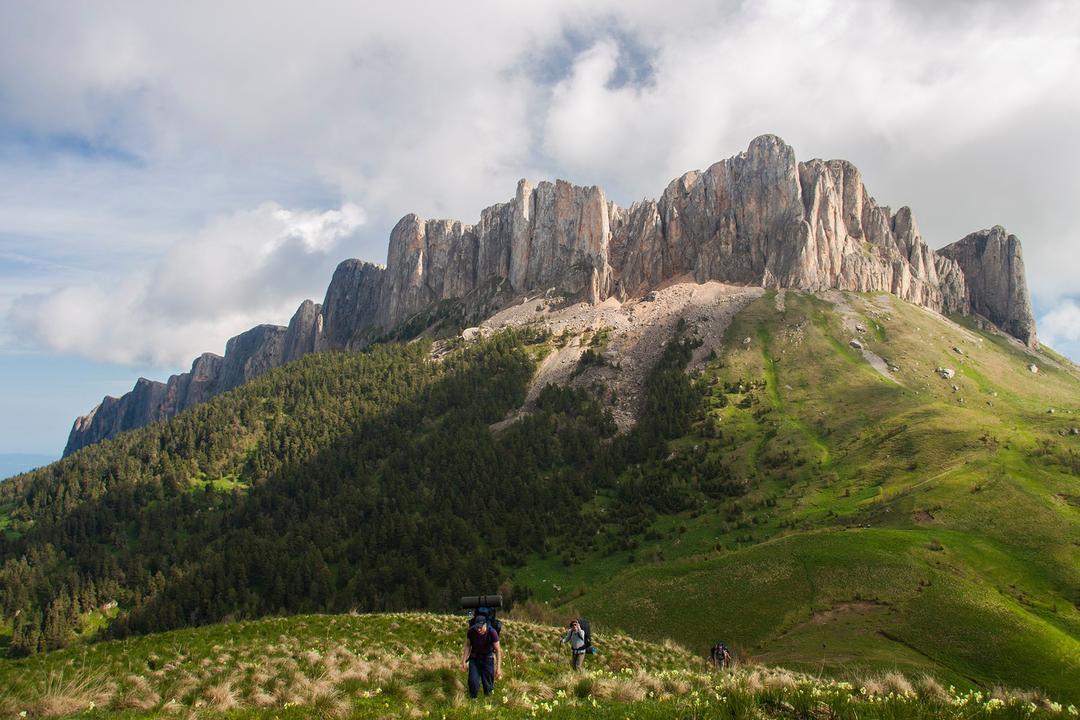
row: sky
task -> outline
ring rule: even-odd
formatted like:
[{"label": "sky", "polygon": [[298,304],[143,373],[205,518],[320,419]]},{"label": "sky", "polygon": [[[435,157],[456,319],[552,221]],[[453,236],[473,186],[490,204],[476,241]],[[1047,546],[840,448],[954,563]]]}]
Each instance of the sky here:
[{"label": "sky", "polygon": [[164,380],[204,351],[222,352],[227,338],[263,321],[284,324],[303,298],[321,300],[334,266],[349,256],[383,262],[390,228],[405,213],[475,221],[483,207],[512,198],[518,177],[598,184],[619,204],[659,196],[669,179],[738,153],[763,132],[779,134],[800,158],[845,158],[859,166],[869,190],[882,205],[912,207],[927,243],[936,248],[998,223],[1021,238],[1041,340],[1080,360],[1080,236],[1074,216],[1080,181],[1080,4],[1068,2],[858,2],[787,0],[664,3],[609,0],[582,2],[218,3],[0,1],[0,453],[60,454],[75,416],[89,411],[105,394],[122,395],[139,375]]}]

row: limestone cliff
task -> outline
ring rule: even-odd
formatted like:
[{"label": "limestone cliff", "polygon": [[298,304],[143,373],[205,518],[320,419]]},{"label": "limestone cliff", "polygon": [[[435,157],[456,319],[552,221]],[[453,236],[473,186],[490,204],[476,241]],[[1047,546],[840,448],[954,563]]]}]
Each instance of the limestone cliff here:
[{"label": "limestone cliff", "polygon": [[964,274],[970,311],[985,317],[1004,331],[1032,347],[1038,347],[1035,324],[1025,274],[1021,245],[1016,236],[1009,234],[1000,225],[973,233],[939,250],[939,254],[956,262]]},{"label": "limestone cliff", "polygon": [[322,330],[322,314],[320,305],[309,300],[305,300],[300,306],[290,321],[284,337],[281,362],[286,363],[312,352],[316,351],[317,340]]},{"label": "limestone cliff", "polygon": [[364,344],[366,331],[375,324],[386,269],[381,266],[351,258],[339,264],[328,287],[315,333],[315,349],[319,351],[357,347]]},{"label": "limestone cliff", "polygon": [[385,284],[376,321],[386,330],[439,300],[467,296],[493,277],[507,280],[514,294],[554,286],[597,302],[610,294],[612,269],[608,261],[611,207],[598,187],[578,187],[564,181],[539,183],[535,188],[522,179],[512,201],[486,208],[475,226],[447,220],[425,220],[410,214],[397,223],[390,236]]},{"label": "limestone cliff", "polygon": [[671,181],[658,200],[644,200],[624,209],[607,200],[600,187],[580,187],[561,180],[536,184],[521,180],[512,200],[483,209],[476,224],[406,215],[390,232],[386,266],[346,259],[336,269],[321,306],[306,300],[286,328],[263,325],[229,340],[224,358],[203,354],[187,372],[164,384],[143,380],[124,398],[106,398],[97,409],[74,423],[65,454],[126,429],[162,419],[314,350],[357,349],[402,327],[410,329],[440,302],[460,300],[474,312],[488,312],[530,293],[556,290],[559,294],[596,303],[611,297],[626,301],[675,278],[811,291],[833,289],[887,293],[942,313],[978,313],[1030,346],[1037,343],[1019,241],[999,227],[968,236],[936,254],[923,239],[910,208],[880,207],[866,189],[857,167],[844,160],[797,161],[793,150],[778,137],[767,134],[752,141],[747,151]]},{"label": "limestone cliff", "polygon": [[484,210],[477,225],[407,216],[392,231],[378,323],[387,328],[439,300],[467,295],[491,277],[507,279],[516,294],[556,288],[595,302],[613,295],[621,299],[640,294],[670,278],[687,275],[698,280],[811,290],[884,291],[938,311],[966,311],[966,291],[955,267],[937,257],[922,237],[910,209],[902,208],[895,213],[877,204],[864,187],[859,171],[847,161],[796,161],[793,150],[774,135],[754,139],[747,152],[671,181],[658,201],[642,201],[625,210],[607,201],[599,187],[581,188],[562,181],[532,186],[521,180],[514,200]]},{"label": "limestone cliff", "polygon": [[110,438],[123,431],[170,418],[179,412],[244,383],[270,369],[284,363],[285,338],[294,329],[263,324],[229,340],[224,357],[207,352],[195,360],[189,372],[171,376],[166,383],[140,378],[132,391],[119,398],[107,397],[90,414],[76,418],[64,451],[65,456],[84,446]]}]

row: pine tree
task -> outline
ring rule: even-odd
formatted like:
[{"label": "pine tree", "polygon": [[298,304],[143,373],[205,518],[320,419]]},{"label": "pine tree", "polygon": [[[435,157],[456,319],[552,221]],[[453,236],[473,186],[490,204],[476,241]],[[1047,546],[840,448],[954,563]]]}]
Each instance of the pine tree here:
[{"label": "pine tree", "polygon": [[23,611],[15,622],[12,635],[8,649],[8,657],[14,658],[23,657],[31,654],[28,644],[29,634],[29,613]]},{"label": "pine tree", "polygon": [[40,631],[41,617],[40,613],[31,613],[24,609],[17,618],[12,637],[8,650],[8,657],[24,657],[35,654],[40,650],[40,641],[41,635]]},{"label": "pine tree", "polygon": [[46,650],[52,650],[64,647],[67,643],[71,629],[69,617],[69,603],[65,594],[61,593],[50,603],[46,612],[44,626],[42,631],[43,639]]}]

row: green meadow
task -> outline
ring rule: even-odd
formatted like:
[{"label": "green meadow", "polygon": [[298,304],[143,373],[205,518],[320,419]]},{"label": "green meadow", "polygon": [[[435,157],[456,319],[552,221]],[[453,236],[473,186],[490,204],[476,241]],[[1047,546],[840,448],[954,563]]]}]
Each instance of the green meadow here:
[{"label": "green meadow", "polygon": [[[874,670],[925,671],[963,687],[1031,686],[1080,702],[1080,439],[1070,429],[1080,424],[1080,381],[1075,367],[1047,352],[1029,353],[1007,339],[935,315],[886,295],[845,294],[828,300],[788,291],[781,310],[772,292],[741,313],[728,330],[721,352],[696,373],[705,402],[690,434],[673,442],[671,463],[682,453],[717,462],[741,480],[744,496],[656,519],[638,547],[620,556],[584,554],[569,568],[555,557],[536,556],[513,576],[551,609],[584,612],[604,623],[652,640],[672,638],[701,654],[721,639],[755,660],[837,677]],[[948,381],[935,371],[939,366],[956,371]]]},{"label": "green meadow", "polygon": [[0,712],[6,717],[150,718],[161,716],[243,718],[531,718],[538,717],[771,719],[776,718],[915,719],[1072,718],[1077,710],[1036,693],[1008,691],[960,692],[929,677],[894,672],[865,674],[849,682],[822,679],[808,674],[748,664],[717,671],[701,658],[672,643],[650,643],[607,631],[597,632],[598,654],[587,657],[583,672],[571,671],[559,628],[510,619],[503,624],[504,671],[491,696],[469,699],[460,665],[462,639],[467,619],[463,616],[404,613],[380,615],[311,615],[224,624],[70,648],[0,665]]}]

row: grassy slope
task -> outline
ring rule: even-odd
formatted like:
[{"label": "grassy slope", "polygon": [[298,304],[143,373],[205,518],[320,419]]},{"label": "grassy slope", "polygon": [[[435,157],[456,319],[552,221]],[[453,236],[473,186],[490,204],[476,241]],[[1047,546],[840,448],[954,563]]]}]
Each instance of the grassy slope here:
[{"label": "grassy slope", "polygon": [[[1080,423],[1080,383],[1074,371],[1028,354],[1003,339],[960,326],[888,296],[848,295],[838,308],[821,299],[789,292],[782,312],[770,294],[739,315],[729,331],[722,356],[703,373],[711,407],[693,435],[676,443],[676,452],[705,448],[735,469],[749,489],[736,508],[721,506],[699,515],[658,519],[653,539],[637,550],[634,564],[625,557],[587,557],[568,569],[553,559],[537,558],[514,577],[557,605],[567,603],[567,589],[576,588],[573,604],[604,622],[649,638],[672,637],[701,652],[718,637],[742,646],[754,657],[795,667],[843,674],[857,668],[894,666],[931,670],[953,682],[1037,686],[1080,701],[1080,521],[1076,456],[1080,437],[1059,434]],[[871,350],[899,368],[894,381],[882,376],[848,341],[857,336]],[[729,395],[722,408],[723,383],[766,381],[767,387]],[[955,368],[957,377],[946,381],[933,371],[940,365]],[[864,334],[851,329],[856,321],[868,328]]]},{"label": "grassy slope", "polygon": [[464,617],[413,613],[390,615],[302,616],[211,626],[73,648],[0,665],[0,716],[59,716],[141,718],[163,716],[252,718],[499,717],[696,718],[770,718],[791,717],[880,718],[1068,718],[1070,711],[1035,697],[1011,698],[996,709],[980,696],[957,697],[932,684],[913,684],[897,675],[871,678],[861,686],[840,685],[782,671],[747,666],[733,673],[710,672],[703,660],[672,644],[652,644],[604,632],[601,654],[588,658],[584,674],[569,672],[567,651],[557,642],[561,629],[507,620],[504,629],[504,675],[491,699],[469,702],[464,695],[464,675],[459,668]]}]

